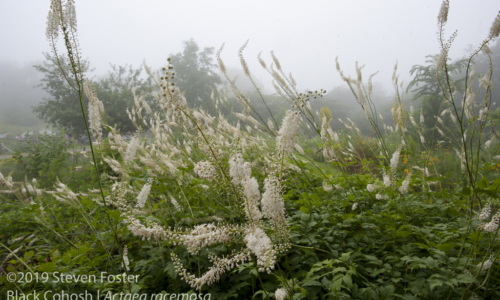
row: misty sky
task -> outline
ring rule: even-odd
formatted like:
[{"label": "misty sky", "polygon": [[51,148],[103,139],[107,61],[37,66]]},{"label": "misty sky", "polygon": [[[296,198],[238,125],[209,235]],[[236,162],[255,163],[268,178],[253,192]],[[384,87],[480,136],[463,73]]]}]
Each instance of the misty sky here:
[{"label": "misty sky", "polygon": [[[286,72],[291,71],[301,90],[327,88],[342,84],[335,69],[335,57],[338,56],[345,73],[354,75],[354,63],[366,64],[364,73],[366,78],[375,71],[381,71],[373,80],[383,83],[387,90],[391,89],[391,77],[394,63],[399,60],[399,72],[408,84],[409,77],[408,73],[412,65],[425,63],[425,55],[438,53],[437,30],[437,16],[441,2],[437,0],[395,0],[379,1],[371,0],[331,1],[215,0],[211,1],[109,0],[76,0],[78,27],[83,57],[89,59],[97,74],[103,74],[109,70],[109,63],[120,65],[131,64],[137,68],[145,57],[149,66],[155,69],[163,66],[169,54],[182,51],[182,41],[192,38],[202,47],[211,46],[217,49],[224,43],[223,59],[228,67],[239,67],[237,49],[249,39],[249,44],[244,53],[254,75],[269,87],[270,78],[262,70],[256,59],[258,53],[263,50],[263,58],[270,63],[269,51],[274,50]],[[50,4],[50,0],[0,0],[0,60],[13,60],[22,64],[43,59],[42,52],[50,52],[45,36],[45,21]],[[469,43],[475,47],[486,37],[494,18],[500,9],[500,0],[451,0],[446,36],[458,29],[458,35],[450,53],[451,57],[456,58],[465,55]]]}]

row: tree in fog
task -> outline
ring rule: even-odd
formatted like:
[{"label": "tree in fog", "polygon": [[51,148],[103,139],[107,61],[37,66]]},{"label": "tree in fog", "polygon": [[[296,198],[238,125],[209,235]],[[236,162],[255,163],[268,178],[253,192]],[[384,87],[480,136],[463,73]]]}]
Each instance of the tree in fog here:
[{"label": "tree in fog", "polygon": [[[50,96],[44,99],[44,101],[34,108],[40,118],[56,127],[63,129],[73,134],[78,135],[85,133],[86,129],[84,124],[77,90],[73,89],[74,79],[65,74],[70,74],[68,69],[63,73],[53,57],[45,53],[46,60],[41,64],[35,66],[36,69],[44,75],[40,85]],[[133,107],[134,101],[132,87],[135,87],[137,96],[145,95],[147,99],[151,98],[150,93],[152,89],[150,79],[140,79],[141,69],[134,69],[130,66],[117,66],[111,65],[112,69],[107,75],[94,81],[98,98],[103,102],[105,110],[105,119],[106,123],[112,126],[116,125],[119,130],[124,131],[133,131],[135,128],[127,116],[126,109]],[[89,72],[89,61],[83,61],[82,66],[84,72]],[[62,58],[61,66],[67,69],[67,62],[65,58]],[[65,80],[64,76],[68,76],[69,83]],[[89,100],[85,98],[85,106]]]},{"label": "tree in fog", "polygon": [[216,66],[213,62],[214,47],[205,47],[202,51],[193,39],[184,42],[184,51],[170,56],[170,61],[174,68],[175,73],[175,77],[174,81],[183,93],[190,106],[201,106],[207,109],[212,109],[211,95],[212,91],[216,91],[218,85],[223,84],[221,79],[215,70]]}]

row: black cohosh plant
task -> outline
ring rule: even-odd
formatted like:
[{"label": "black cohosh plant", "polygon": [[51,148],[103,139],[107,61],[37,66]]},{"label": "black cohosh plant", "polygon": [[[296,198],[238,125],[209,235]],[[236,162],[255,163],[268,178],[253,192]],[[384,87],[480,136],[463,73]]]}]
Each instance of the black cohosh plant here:
[{"label": "black cohosh plant", "polygon": [[[309,102],[324,95],[325,91],[299,92],[291,73],[287,76],[273,52],[270,66],[258,55],[259,63],[272,77],[277,92],[291,104],[282,120],[262,118],[249,100],[228,76],[219,50],[216,55],[220,71],[229,81],[235,98],[245,110],[231,113],[240,121],[232,123],[221,113],[211,115],[200,108],[189,107],[183,94],[173,82],[172,64],[155,72],[144,63],[144,69],[158,87],[153,94],[160,110],[153,110],[143,98],[134,93],[134,106],[126,111],[139,131],[127,141],[113,126],[102,121],[105,110],[90,82],[85,80],[79,68],[80,54],[76,36],[76,18],[73,1],[54,0],[49,14],[47,35],[57,58],[57,36],[62,34],[73,74],[64,74],[78,91],[89,138],[93,135],[97,140],[91,146],[98,187],[85,192],[75,193],[62,182],[57,182],[54,190],[40,189],[32,181],[16,182],[0,173],[0,184],[35,214],[36,223],[79,252],[85,247],[57,231],[62,221],[51,204],[66,206],[81,214],[87,235],[100,236],[100,230],[111,233],[113,245],[110,249],[100,240],[108,262],[119,273],[149,272],[139,248],[158,253],[158,263],[167,275],[171,281],[182,279],[185,291],[218,291],[222,278],[242,278],[230,297],[255,297],[283,299],[317,298],[340,299],[472,299],[500,297],[498,280],[500,247],[498,234],[500,218],[499,195],[500,179],[490,180],[490,167],[498,157],[498,143],[488,130],[492,72],[478,77],[474,72],[473,61],[480,51],[490,55],[488,44],[500,34],[500,16],[496,17],[489,35],[469,58],[466,68],[466,93],[459,99],[447,68],[447,55],[455,34],[446,43],[443,28],[447,21],[449,2],[444,1],[438,17],[439,35],[442,50],[435,67],[436,79],[444,90],[435,132],[443,132],[441,117],[448,114],[462,136],[442,135],[452,145],[462,173],[458,177],[460,189],[450,188],[443,183],[446,176],[430,165],[434,151],[424,130],[425,116],[405,111],[403,85],[399,80],[396,65],[392,79],[395,90],[392,125],[384,123],[371,99],[373,74],[363,83],[362,67],[356,63],[356,78],[344,74],[337,59],[337,71],[352,91],[372,127],[373,137],[364,137],[353,120],[341,120],[347,131],[334,132],[326,115],[313,113]],[[331,175],[296,140],[297,133],[307,131],[318,135],[324,161],[339,172]],[[36,245],[36,239],[23,236],[11,240],[18,248],[3,246],[8,252],[1,265],[14,259],[33,269],[20,256],[22,249]],[[114,293],[152,289],[144,279],[142,285],[116,285],[109,287]],[[245,75],[254,82],[243,54],[246,42],[238,52]],[[226,96],[210,99],[217,105],[229,104]],[[98,216],[105,214],[105,227],[97,228]],[[88,109],[84,109],[84,93],[89,100]],[[102,150],[105,144],[111,151],[94,151],[94,147]],[[474,90],[474,82],[479,82],[479,90]],[[103,130],[109,133],[103,142]]]}]

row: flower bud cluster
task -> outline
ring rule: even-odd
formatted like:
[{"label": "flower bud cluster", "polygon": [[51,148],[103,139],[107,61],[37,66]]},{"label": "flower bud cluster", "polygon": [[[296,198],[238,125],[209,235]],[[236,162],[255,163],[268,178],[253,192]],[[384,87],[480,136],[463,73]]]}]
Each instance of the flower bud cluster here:
[{"label": "flower bud cluster", "polygon": [[194,167],[194,172],[201,178],[209,180],[213,178],[215,176],[216,172],[215,168],[211,162],[207,161],[203,161],[196,163]]}]

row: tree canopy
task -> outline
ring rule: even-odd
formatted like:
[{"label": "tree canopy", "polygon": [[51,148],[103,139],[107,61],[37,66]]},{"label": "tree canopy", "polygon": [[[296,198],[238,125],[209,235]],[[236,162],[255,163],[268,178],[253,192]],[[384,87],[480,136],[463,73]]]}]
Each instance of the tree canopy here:
[{"label": "tree canopy", "polygon": [[212,109],[211,96],[212,91],[216,91],[218,85],[223,84],[221,79],[215,70],[216,66],[213,62],[214,47],[205,47],[202,51],[195,41],[192,39],[184,42],[184,49],[182,53],[180,52],[175,55],[171,54],[170,61],[174,68],[175,74],[175,82],[183,93],[188,103],[195,106],[201,106],[206,109]]},{"label": "tree canopy", "polygon": [[[72,134],[79,135],[85,132],[85,125],[83,121],[80,104],[78,98],[78,92],[72,87],[74,80],[66,74],[70,74],[69,70],[61,70],[59,66],[68,66],[67,62],[64,57],[59,65],[55,58],[45,52],[45,61],[40,65],[33,66],[44,75],[40,85],[50,96],[33,109],[40,118],[58,128],[63,129]],[[103,102],[105,109],[105,117],[107,124],[116,125],[119,130],[124,131],[131,131],[135,129],[126,112],[127,107],[132,107],[134,102],[132,87],[135,87],[137,95],[146,94],[146,101],[150,96],[150,92],[152,88],[150,80],[140,78],[141,69],[134,69],[130,66],[119,66],[111,65],[112,69],[107,75],[100,79],[95,80],[94,84],[96,88],[98,98]],[[90,70],[88,61],[84,61],[82,65],[83,71],[85,74]],[[64,75],[69,79],[69,83],[65,80]],[[87,98],[84,105],[88,106],[88,100]]]}]

